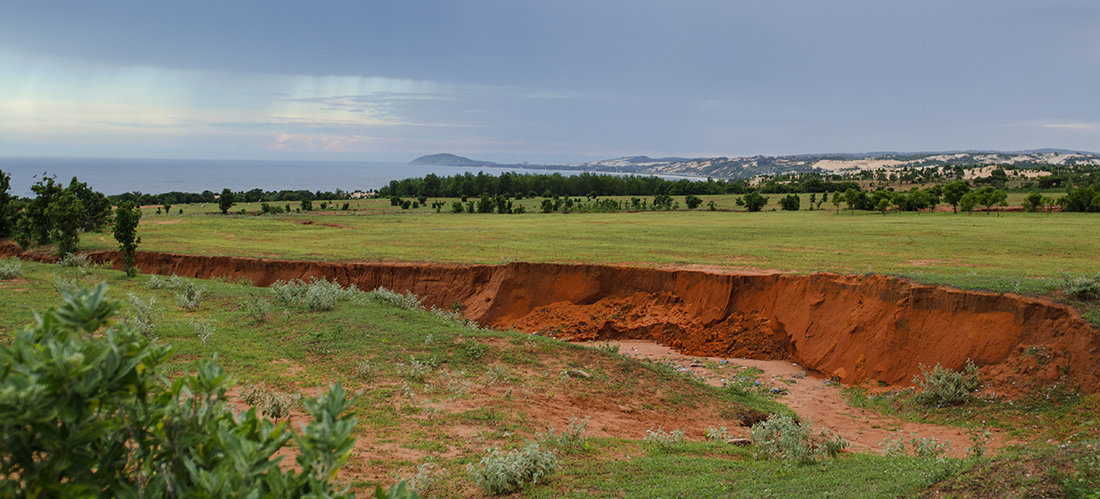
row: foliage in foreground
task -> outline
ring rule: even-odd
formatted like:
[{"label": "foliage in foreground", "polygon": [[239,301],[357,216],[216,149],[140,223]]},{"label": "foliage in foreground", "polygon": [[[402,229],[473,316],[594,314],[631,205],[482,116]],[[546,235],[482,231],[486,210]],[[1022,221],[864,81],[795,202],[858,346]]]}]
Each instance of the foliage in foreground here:
[{"label": "foliage in foreground", "polygon": [[[172,348],[153,343],[129,324],[113,322],[119,304],[106,299],[105,283],[93,289],[63,294],[64,303],[37,318],[37,323],[16,333],[13,343],[0,348],[0,496],[86,496],[212,497],[342,495],[332,482],[339,468],[346,463],[355,439],[350,435],[357,419],[341,414],[351,405],[340,385],[304,405],[313,420],[299,432],[256,416],[254,409],[237,415],[226,405],[227,375],[212,361],[201,363],[195,373],[169,382],[157,374],[157,369],[169,356]],[[297,443],[299,472],[281,470],[274,455],[292,438]]]}]

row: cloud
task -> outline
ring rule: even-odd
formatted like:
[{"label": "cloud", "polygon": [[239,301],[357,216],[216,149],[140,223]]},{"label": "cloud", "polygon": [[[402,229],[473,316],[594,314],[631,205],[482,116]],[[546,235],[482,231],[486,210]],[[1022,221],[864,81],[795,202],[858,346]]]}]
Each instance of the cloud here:
[{"label": "cloud", "polygon": [[1064,122],[1060,123],[1042,123],[1040,126],[1044,128],[1049,128],[1076,131],[1091,131],[1100,130],[1100,123],[1096,122]]}]

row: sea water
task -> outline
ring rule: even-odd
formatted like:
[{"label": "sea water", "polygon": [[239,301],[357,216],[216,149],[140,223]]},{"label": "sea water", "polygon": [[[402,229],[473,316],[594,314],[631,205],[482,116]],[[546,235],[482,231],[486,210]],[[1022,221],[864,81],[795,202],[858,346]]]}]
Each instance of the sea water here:
[{"label": "sea water", "polygon": [[288,190],[332,191],[339,189],[350,192],[374,190],[394,180],[423,176],[432,173],[442,176],[482,172],[494,176],[505,172],[578,174],[578,170],[556,170],[535,168],[426,166],[389,162],[253,160],[204,160],[65,158],[0,158],[0,169],[11,177],[11,194],[26,197],[34,196],[29,187],[44,175],[53,176],[65,186],[74,176],[97,191],[110,195],[136,191],[151,194],[175,191],[185,192],[220,191],[224,188],[241,191],[257,188],[267,191]]}]

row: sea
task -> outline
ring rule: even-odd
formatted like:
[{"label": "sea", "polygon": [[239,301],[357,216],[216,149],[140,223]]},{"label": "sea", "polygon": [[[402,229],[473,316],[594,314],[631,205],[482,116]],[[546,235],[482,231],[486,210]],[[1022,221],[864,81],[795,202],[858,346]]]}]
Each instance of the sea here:
[{"label": "sea", "polygon": [[266,191],[289,190],[331,191],[339,189],[349,192],[375,190],[394,180],[423,176],[432,173],[442,176],[483,172],[491,176],[508,172],[574,175],[582,172],[577,170],[526,168],[435,166],[410,165],[403,163],[367,161],[331,161],[163,159],[44,158],[0,157],[0,170],[11,176],[11,194],[26,197],[34,196],[29,187],[45,175],[52,176],[66,186],[74,176],[97,191],[109,195],[136,192],[156,194],[174,191],[185,192],[220,191],[224,188],[241,191],[259,188]]}]

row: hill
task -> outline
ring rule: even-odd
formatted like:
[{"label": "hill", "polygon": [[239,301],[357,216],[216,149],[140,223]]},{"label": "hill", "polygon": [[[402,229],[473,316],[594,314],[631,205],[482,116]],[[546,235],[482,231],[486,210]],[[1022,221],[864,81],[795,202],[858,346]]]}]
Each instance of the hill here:
[{"label": "hill", "polygon": [[493,162],[476,160],[448,153],[440,153],[438,154],[432,154],[419,157],[409,162],[408,165],[431,166],[491,166],[497,164]]}]

